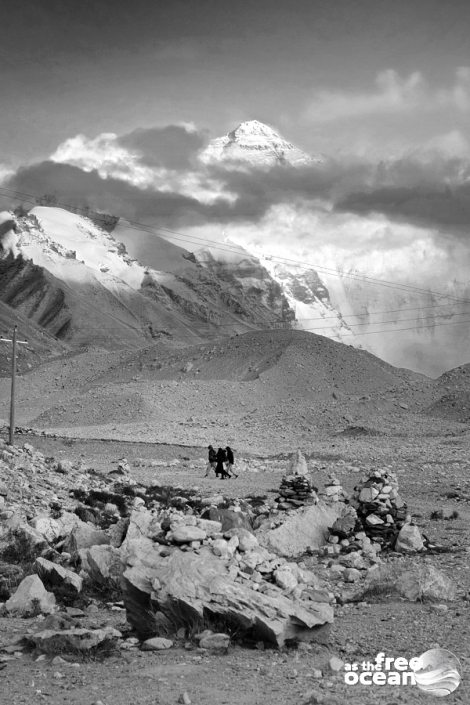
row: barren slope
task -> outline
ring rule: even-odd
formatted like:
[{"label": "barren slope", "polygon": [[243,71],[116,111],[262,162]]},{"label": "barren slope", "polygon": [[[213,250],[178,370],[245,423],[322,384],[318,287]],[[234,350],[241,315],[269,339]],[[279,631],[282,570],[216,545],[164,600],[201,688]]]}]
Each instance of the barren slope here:
[{"label": "barren slope", "polygon": [[398,370],[367,353],[306,332],[278,330],[248,333],[225,341],[171,351],[152,346],[115,363],[112,368],[83,387],[80,392],[47,410],[34,420],[34,426],[77,437],[129,439],[205,446],[208,438],[246,448],[281,449],[286,443],[305,444],[325,435],[346,430],[350,426],[364,426],[378,433],[428,433],[429,419],[420,413],[433,399],[433,381],[405,370]]}]

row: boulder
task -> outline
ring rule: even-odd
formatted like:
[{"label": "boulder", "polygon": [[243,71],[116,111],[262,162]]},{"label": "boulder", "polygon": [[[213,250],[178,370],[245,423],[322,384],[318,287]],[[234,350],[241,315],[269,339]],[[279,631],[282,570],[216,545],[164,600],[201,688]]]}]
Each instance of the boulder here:
[{"label": "boulder", "polygon": [[83,584],[83,579],[73,571],[67,569],[62,566],[41,557],[36,559],[34,566],[34,570],[39,576],[41,578],[54,585],[60,585],[64,584],[69,586],[74,589],[77,593],[81,592]]},{"label": "boulder", "polygon": [[202,529],[196,526],[180,525],[173,532],[172,530],[171,539],[172,541],[179,544],[184,543],[190,543],[193,541],[201,541],[207,537],[206,532]]},{"label": "boulder", "polygon": [[229,547],[229,543],[224,539],[216,539],[212,544],[212,549],[215,554],[219,556],[224,560],[228,560],[232,558],[234,554],[236,549],[233,545]]},{"label": "boulder", "polygon": [[238,549],[243,552],[251,551],[256,549],[259,545],[258,540],[255,535],[246,529],[242,528],[234,528],[224,533],[224,538],[228,539],[232,539],[234,537],[238,537]]},{"label": "boulder", "polygon": [[358,569],[354,568],[346,568],[343,573],[343,579],[347,582],[354,582],[358,581],[361,577],[361,573]]},{"label": "boulder", "polygon": [[[134,539],[144,537],[153,537],[161,533],[162,529],[161,521],[151,511],[145,510],[134,510],[127,521],[127,529],[124,540],[121,543],[121,549],[125,551],[125,547],[128,542]],[[110,536],[110,543],[114,541],[114,533],[111,529]]]},{"label": "boulder", "polygon": [[43,613],[51,613],[55,611],[56,605],[56,600],[54,595],[46,590],[38,575],[29,575],[21,582],[13,596],[5,603],[5,609],[9,612],[23,616],[31,615],[37,610]]},{"label": "boulder", "polygon": [[145,640],[142,645],[142,650],[146,651],[167,650],[173,646],[173,641],[165,638],[159,637],[156,637]]},{"label": "boulder", "polygon": [[79,549],[87,549],[96,545],[109,544],[110,540],[105,532],[97,529],[90,525],[80,520],[79,520],[65,540],[64,543],[63,550],[73,554],[77,553]]},{"label": "boulder", "polygon": [[78,516],[74,513],[66,511],[63,511],[60,516],[56,521],[59,528],[59,536],[63,538],[67,537],[72,531],[75,526],[81,522]]},{"label": "boulder", "polygon": [[145,539],[131,541],[123,558],[125,563],[122,584],[124,601],[128,620],[140,636],[150,637],[156,629],[150,616],[152,608],[170,614],[176,609],[190,619],[200,620],[209,615],[219,618],[227,617],[230,621],[239,623],[243,631],[256,639],[282,646],[286,639],[297,638],[304,640],[315,640],[317,628],[333,621],[333,609],[329,604],[298,599],[294,600],[278,591],[273,595],[263,594],[247,583],[236,582],[231,576],[228,565],[214,554],[210,546],[202,546],[198,554],[177,549],[166,555],[161,555],[160,547]]},{"label": "boulder", "polygon": [[127,534],[129,526],[129,518],[120,518],[118,521],[110,526],[107,531],[110,539],[110,545],[118,549],[122,544]]},{"label": "boulder", "polygon": [[411,570],[406,572],[401,575],[397,582],[398,591],[407,599],[413,601],[427,599],[433,601],[447,600],[452,601],[455,599],[457,587],[454,581],[430,564],[416,566]]},{"label": "boulder", "polygon": [[364,587],[365,591],[387,590],[391,592],[396,592],[411,601],[416,601],[426,599],[433,601],[454,600],[456,595],[456,584],[447,576],[431,564],[417,565],[384,564],[380,566],[375,566],[368,571]]},{"label": "boulder", "polygon": [[328,536],[328,527],[333,525],[340,511],[341,502],[330,506],[326,505],[322,500],[316,504],[299,510],[286,516],[285,521],[277,528],[268,530],[262,529],[258,530],[256,534],[260,544],[280,556],[289,557],[297,557],[304,554],[309,549],[317,549],[323,546]]},{"label": "boulder", "polygon": [[405,524],[400,530],[394,547],[396,551],[406,553],[414,553],[423,549],[424,545],[418,526],[410,524]]},{"label": "boulder", "polygon": [[39,632],[27,638],[37,649],[45,653],[82,652],[89,651],[98,647],[115,643],[122,635],[119,631],[111,627],[107,627],[103,629],[92,630],[84,628],[73,629],[57,631],[49,629]]},{"label": "boulder", "polygon": [[297,587],[298,583],[296,578],[288,566],[283,566],[275,570],[273,575],[276,583],[282,589],[288,591],[292,591]]},{"label": "boulder", "polygon": [[49,542],[51,542],[58,538],[60,534],[60,526],[55,520],[50,517],[42,516],[37,516],[28,523],[38,532]]},{"label": "boulder", "polygon": [[37,554],[48,548],[48,542],[42,534],[27,524],[21,524],[9,535],[10,543],[13,544],[21,545],[24,550]]},{"label": "boulder", "polygon": [[217,521],[213,521],[209,519],[204,519],[198,518],[196,525],[200,528],[205,531],[208,537],[211,537],[222,532],[222,526],[221,522]]},{"label": "boulder", "polygon": [[116,582],[120,582],[121,575],[122,571],[121,556],[120,550],[109,545],[96,545],[87,550],[87,561],[91,577],[96,581],[102,583],[110,579]]},{"label": "boulder", "polygon": [[338,536],[340,540],[348,538],[354,530],[357,519],[354,515],[350,514],[346,514],[346,515],[339,517],[334,523],[330,530],[332,534]]},{"label": "boulder", "polygon": [[210,650],[227,650],[230,644],[230,636],[226,634],[222,633],[210,633],[203,635],[199,642],[199,647]]},{"label": "boulder", "polygon": [[213,521],[217,521],[221,523],[221,531],[224,533],[234,528],[244,528],[251,532],[252,530],[250,517],[244,512],[236,512],[230,509],[215,507],[211,507],[208,513],[208,518]]},{"label": "boulder", "polygon": [[224,498],[223,495],[219,494],[217,495],[213,495],[206,497],[201,498],[201,504],[204,506],[209,506],[213,505],[216,507],[224,502]]}]

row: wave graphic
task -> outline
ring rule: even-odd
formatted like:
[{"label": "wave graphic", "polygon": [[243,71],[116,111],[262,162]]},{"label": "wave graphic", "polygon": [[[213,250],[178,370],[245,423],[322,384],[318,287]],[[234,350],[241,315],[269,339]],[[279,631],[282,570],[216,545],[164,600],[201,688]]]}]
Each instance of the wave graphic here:
[{"label": "wave graphic", "polygon": [[431,649],[420,656],[414,670],[416,683],[420,689],[437,697],[443,697],[455,691],[459,685],[461,680],[460,672],[461,668],[457,657],[450,651],[443,649]]}]

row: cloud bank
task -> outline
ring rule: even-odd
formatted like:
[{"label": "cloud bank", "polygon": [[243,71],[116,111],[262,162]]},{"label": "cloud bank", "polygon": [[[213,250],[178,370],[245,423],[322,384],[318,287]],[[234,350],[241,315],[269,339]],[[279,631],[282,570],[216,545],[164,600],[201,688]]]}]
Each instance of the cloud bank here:
[{"label": "cloud bank", "polygon": [[[470,154],[468,136],[458,127],[446,132],[425,133],[423,140],[385,160],[354,153],[298,167],[282,166],[247,168],[245,164],[207,163],[200,157],[208,143],[208,134],[190,123],[154,128],[142,128],[123,135],[104,133],[92,138],[77,134],[60,145],[47,161],[21,167],[15,174],[4,173],[3,182],[8,188],[34,195],[55,194],[59,203],[111,213],[147,225],[182,231],[188,236],[187,249],[196,249],[191,236],[219,240],[227,236],[235,242],[308,262],[373,270],[376,276],[396,276],[408,281],[414,278],[417,260],[431,278],[438,268],[450,277],[455,269],[461,270],[470,260],[466,234],[470,224]],[[347,120],[407,115],[411,121],[420,115],[449,110],[462,115],[470,111],[470,68],[458,69],[452,86],[432,89],[418,71],[403,79],[392,70],[379,73],[374,90],[361,92],[317,91],[306,115],[312,124],[324,125]]]}]

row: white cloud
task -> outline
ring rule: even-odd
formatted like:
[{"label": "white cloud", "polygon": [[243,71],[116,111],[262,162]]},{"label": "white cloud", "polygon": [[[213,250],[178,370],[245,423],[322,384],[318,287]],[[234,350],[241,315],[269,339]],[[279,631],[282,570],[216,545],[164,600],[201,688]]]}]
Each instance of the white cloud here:
[{"label": "white cloud", "polygon": [[[162,167],[148,166],[141,163],[142,153],[122,146],[119,142],[119,136],[113,133],[103,133],[92,139],[80,134],[63,142],[50,157],[50,161],[72,165],[89,172],[96,169],[102,179],[113,178],[127,182],[138,188],[154,188],[164,192],[175,192],[198,199],[204,203],[211,203],[222,195],[228,202],[235,199],[228,194],[222,194],[222,184],[204,174],[194,170],[178,171]],[[194,123],[181,123],[180,126],[191,132],[197,131]]]},{"label": "white cloud", "polygon": [[376,86],[374,90],[366,91],[333,91],[326,89],[317,90],[304,116],[312,123],[318,124],[353,118],[359,118],[363,116],[434,110],[445,108],[450,108],[465,112],[470,111],[470,67],[461,67],[456,72],[454,85],[449,88],[435,89],[430,87],[420,71],[415,71],[406,78],[402,78],[395,70],[389,69],[378,73],[375,82]]},{"label": "white cloud", "polygon": [[86,171],[97,170],[102,178],[112,177],[126,181],[138,187],[145,187],[154,183],[156,170],[145,167],[139,164],[138,156],[131,153],[117,142],[118,136],[113,133],[102,133],[94,139],[89,139],[84,135],[80,134],[68,139],[57,148],[50,158],[54,162],[70,164]]}]

